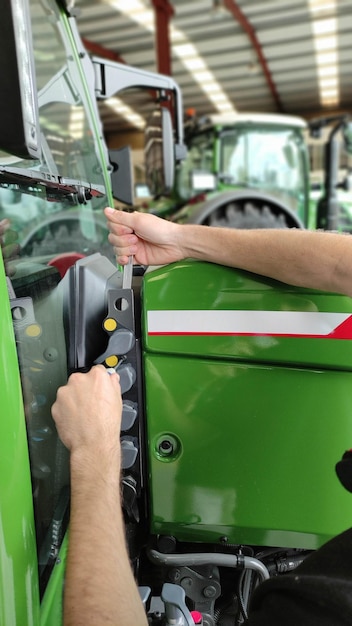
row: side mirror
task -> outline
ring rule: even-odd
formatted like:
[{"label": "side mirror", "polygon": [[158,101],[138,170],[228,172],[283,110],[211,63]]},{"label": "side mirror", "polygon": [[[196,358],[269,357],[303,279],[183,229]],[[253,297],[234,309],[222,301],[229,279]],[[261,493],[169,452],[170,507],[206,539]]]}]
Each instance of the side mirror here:
[{"label": "side mirror", "polygon": [[161,121],[162,139],[163,161],[163,174],[165,193],[169,193],[172,189],[174,184],[175,170],[175,159],[173,130],[170,112],[167,108],[161,106]]},{"label": "side mirror", "polygon": [[344,143],[346,151],[348,154],[352,155],[352,122],[347,122],[344,124],[343,133]]},{"label": "side mirror", "polygon": [[347,174],[342,184],[342,188],[347,192],[351,191],[352,187],[352,176],[351,174]]},{"label": "side mirror", "polygon": [[174,184],[175,168],[175,149],[171,116],[169,110],[161,105],[160,109],[155,110],[148,121],[145,133],[145,147],[146,179],[147,183],[153,196],[165,195],[171,192]]},{"label": "side mirror", "polygon": [[1,10],[0,31],[0,73],[1,77],[0,94],[0,148],[8,153],[22,158],[39,159],[41,154],[39,117],[38,113],[36,80],[31,31],[30,8],[28,0],[7,0],[3,5]]}]

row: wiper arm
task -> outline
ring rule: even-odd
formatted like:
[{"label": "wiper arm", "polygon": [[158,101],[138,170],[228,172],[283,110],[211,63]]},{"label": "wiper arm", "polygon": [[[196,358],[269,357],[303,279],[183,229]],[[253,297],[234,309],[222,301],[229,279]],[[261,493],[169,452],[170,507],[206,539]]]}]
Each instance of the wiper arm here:
[{"label": "wiper arm", "polygon": [[16,185],[18,190],[35,195],[45,195],[47,200],[52,201],[58,201],[65,199],[75,205],[80,204],[84,204],[93,197],[102,197],[106,195],[105,187],[102,185],[93,185],[87,182],[75,179],[65,178],[56,174],[40,172],[35,170],[14,167],[0,166],[0,186],[7,185]]}]

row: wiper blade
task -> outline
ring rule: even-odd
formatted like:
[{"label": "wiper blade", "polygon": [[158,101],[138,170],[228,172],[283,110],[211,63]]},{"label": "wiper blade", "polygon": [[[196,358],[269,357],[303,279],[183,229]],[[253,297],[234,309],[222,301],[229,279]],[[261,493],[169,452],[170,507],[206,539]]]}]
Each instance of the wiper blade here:
[{"label": "wiper blade", "polygon": [[84,204],[93,197],[102,197],[106,195],[105,187],[101,185],[93,185],[84,181],[73,179],[65,178],[55,174],[41,172],[34,170],[14,167],[0,166],[0,186],[7,185],[16,185],[17,189],[24,192],[37,195],[46,195],[46,199],[50,201],[56,201],[65,198],[73,204]]}]

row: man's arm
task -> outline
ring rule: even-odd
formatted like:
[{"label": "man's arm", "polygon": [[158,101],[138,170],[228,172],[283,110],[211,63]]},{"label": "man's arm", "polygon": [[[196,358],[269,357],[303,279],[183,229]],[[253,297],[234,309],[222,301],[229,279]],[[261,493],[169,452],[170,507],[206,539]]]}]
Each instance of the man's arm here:
[{"label": "man's arm", "polygon": [[64,626],[143,626],[147,624],[146,616],[132,572],[126,546],[120,494],[120,447],[121,397],[118,374],[109,375],[103,366],[95,366],[88,374],[73,374],[66,386],[59,389],[52,413],[61,439],[71,453],[71,509],[68,553],[64,599]]},{"label": "man's arm", "polygon": [[151,264],[163,264],[183,259],[188,257],[242,269],[278,280],[293,285],[336,292],[352,296],[352,239],[350,235],[326,232],[294,229],[271,229],[251,230],[228,229],[191,225],[181,225],[167,221],[150,214],[122,212],[107,208],[105,212],[110,230],[109,241],[113,246],[119,263],[126,264],[129,255],[134,255],[136,262],[144,265]]}]

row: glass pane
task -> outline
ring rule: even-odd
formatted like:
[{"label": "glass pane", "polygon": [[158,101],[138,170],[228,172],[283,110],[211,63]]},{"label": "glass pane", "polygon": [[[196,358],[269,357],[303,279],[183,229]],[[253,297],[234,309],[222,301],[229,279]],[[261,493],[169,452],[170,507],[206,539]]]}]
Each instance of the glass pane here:
[{"label": "glass pane", "polygon": [[[11,223],[2,240],[7,274],[11,281],[13,318],[21,376],[29,445],[41,588],[43,592],[62,539],[67,523],[69,497],[69,460],[67,451],[59,440],[51,415],[51,407],[56,397],[57,388],[66,383],[68,375],[66,330],[63,318],[63,276],[70,263],[77,258],[99,251],[113,259],[112,249],[108,243],[106,221],[101,211],[106,204],[106,197],[94,197],[83,204],[77,204],[76,198],[52,192],[48,196],[43,184],[21,185],[15,184],[0,185],[0,220],[5,218]],[[21,160],[5,153],[0,153],[0,165],[55,173],[62,178],[76,179],[105,189],[103,166],[87,101],[86,88],[72,61],[74,57],[58,8],[52,1],[31,0],[32,25],[44,156],[42,162]]]},{"label": "glass pane", "polygon": [[304,166],[301,151],[302,139],[298,133],[288,129],[260,128],[253,129],[245,127],[223,133],[221,140],[221,161],[219,178],[225,183],[230,185],[256,188],[280,198],[293,210],[297,209],[298,202],[304,193]]},{"label": "glass pane", "polygon": [[[39,111],[42,134],[43,162],[21,160],[0,151],[0,164],[20,168],[27,168],[41,173],[50,172],[64,180],[69,179],[95,186],[104,192],[105,184],[99,147],[86,99],[86,88],[74,62],[74,55],[57,7],[55,3],[33,0],[30,4],[32,19],[36,76],[39,95]],[[76,196],[64,196],[53,190],[48,193],[44,186],[34,184],[26,193],[17,184],[0,186],[0,219],[10,218],[12,228],[16,233],[22,257],[40,257],[40,261],[50,261],[56,254],[71,252],[85,255],[99,251],[113,259],[112,251],[107,242],[106,220],[101,212],[107,203],[106,195],[88,200],[83,204],[79,204]]]}]

